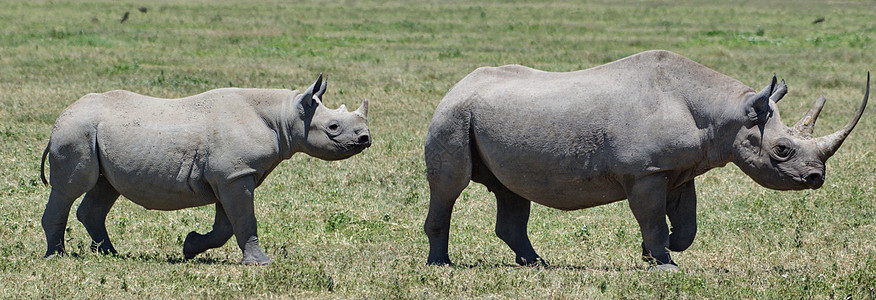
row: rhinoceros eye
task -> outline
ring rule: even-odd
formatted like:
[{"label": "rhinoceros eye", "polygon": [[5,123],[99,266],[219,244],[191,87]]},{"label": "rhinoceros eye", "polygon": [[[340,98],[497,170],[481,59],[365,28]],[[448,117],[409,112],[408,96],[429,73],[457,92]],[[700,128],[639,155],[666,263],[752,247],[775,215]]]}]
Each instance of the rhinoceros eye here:
[{"label": "rhinoceros eye", "polygon": [[336,136],[340,134],[340,126],[338,121],[336,120],[332,120],[334,121],[329,122],[325,128],[327,128],[326,133],[331,136]]},{"label": "rhinoceros eye", "polygon": [[773,152],[775,157],[779,160],[786,160],[791,157],[794,153],[794,149],[788,145],[783,143],[779,143],[773,147]]}]

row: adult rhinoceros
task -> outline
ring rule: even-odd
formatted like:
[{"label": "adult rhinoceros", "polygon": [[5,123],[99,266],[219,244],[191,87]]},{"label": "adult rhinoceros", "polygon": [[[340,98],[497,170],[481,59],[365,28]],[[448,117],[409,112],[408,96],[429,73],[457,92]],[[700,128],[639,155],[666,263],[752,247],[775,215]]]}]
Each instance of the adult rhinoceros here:
[{"label": "adult rhinoceros", "polygon": [[185,239],[183,252],[186,260],[211,248],[222,246],[234,235],[243,254],[242,264],[266,264],[270,261],[259,245],[253,203],[254,190],[280,162],[299,152],[327,160],[344,159],[360,152],[372,143],[366,123],[367,99],[355,112],[348,112],[343,106],[337,110],[327,109],[320,101],[327,87],[321,76],[304,93],[282,89],[218,89],[182,99],[159,99],[121,90],[84,96],[62,112],[55,123],[49,143],[42,157],[44,163],[47,155],[50,162],[51,192],[42,220],[47,242],[46,256],[64,252],[64,233],[71,205],[81,194],[86,194],[76,214],[93,240],[92,249],[106,253],[116,253],[106,232],[105,217],[120,194],[147,209],[170,210],[216,204],[216,214],[212,231],[204,235],[191,231]]},{"label": "adult rhinoceros", "polygon": [[[430,205],[424,228],[430,243],[428,264],[449,264],[448,239],[452,208],[461,191],[472,181],[484,184],[497,198],[496,234],[514,251],[519,264],[545,263],[534,250],[526,233],[531,202],[565,210],[583,209],[626,199],[640,227],[643,239],[643,257],[661,269],[677,269],[668,252],[685,250],[692,244],[696,231],[696,200],[694,178],[713,168],[732,162],[758,183],[768,188],[780,190],[818,189],[825,180],[825,161],[837,150],[861,117],[869,95],[869,74],[864,99],[853,120],[841,130],[824,137],[812,138],[812,128],[825,100],[819,98],[803,119],[790,129],[780,119],[776,104],[787,91],[784,81],[777,83],[775,77],[760,93],[738,81],[672,52],[656,50],[641,53],[591,69],[565,73],[545,72],[517,65],[479,68],[455,85],[438,105],[430,125],[425,145],[425,159],[430,190]],[[671,235],[666,220],[667,216],[672,226]]]}]

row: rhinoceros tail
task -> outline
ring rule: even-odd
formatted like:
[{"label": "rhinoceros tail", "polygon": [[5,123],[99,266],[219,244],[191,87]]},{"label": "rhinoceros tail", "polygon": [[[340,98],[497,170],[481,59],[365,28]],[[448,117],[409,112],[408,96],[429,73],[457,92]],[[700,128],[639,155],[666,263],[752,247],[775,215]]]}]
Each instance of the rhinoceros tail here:
[{"label": "rhinoceros tail", "polygon": [[44,168],[46,159],[47,156],[50,148],[50,144],[49,142],[44,150],[43,154],[42,155],[40,169],[40,178],[44,185],[48,187],[48,182],[45,176]]}]

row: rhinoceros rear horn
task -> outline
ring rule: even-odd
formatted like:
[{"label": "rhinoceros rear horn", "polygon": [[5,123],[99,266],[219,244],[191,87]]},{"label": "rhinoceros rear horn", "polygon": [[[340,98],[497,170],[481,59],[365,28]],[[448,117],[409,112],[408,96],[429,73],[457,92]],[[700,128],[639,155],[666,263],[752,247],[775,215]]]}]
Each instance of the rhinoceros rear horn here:
[{"label": "rhinoceros rear horn", "polygon": [[797,130],[804,135],[808,137],[812,135],[817,118],[821,111],[827,99],[821,94],[815,101],[809,111],[805,114],[803,118],[792,127]]},{"label": "rhinoceros rear horn", "polygon": [[360,115],[364,118],[367,118],[368,105],[368,101],[367,99],[363,99],[362,103],[359,108],[358,107],[356,111],[353,112]]},{"label": "rhinoceros rear horn", "polygon": [[860,119],[866,106],[869,97],[870,81],[870,75],[868,71],[864,98],[854,118],[844,127],[838,131],[826,136],[818,138],[816,142],[818,149],[819,156],[822,161],[825,161],[835,153]]}]

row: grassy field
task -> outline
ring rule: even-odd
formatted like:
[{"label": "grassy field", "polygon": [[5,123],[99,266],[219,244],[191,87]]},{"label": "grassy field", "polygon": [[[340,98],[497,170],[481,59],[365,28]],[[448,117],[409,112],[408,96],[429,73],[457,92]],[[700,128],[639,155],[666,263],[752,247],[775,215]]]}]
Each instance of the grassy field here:
[{"label": "grassy field", "polygon": [[[536,250],[551,263],[550,267],[517,267],[512,252],[494,235],[495,201],[482,185],[472,184],[458,200],[451,229],[450,254],[456,267],[425,267],[428,244],[422,227],[429,201],[421,150],[433,109],[453,84],[478,66],[520,64],[552,71],[569,71],[591,67],[649,49],[672,50],[759,89],[775,74],[787,80],[791,92],[779,105],[786,124],[796,123],[819,93],[829,98],[815,135],[830,133],[849,121],[861,99],[866,71],[876,71],[876,11],[871,0],[826,4],[821,1],[700,2],[500,1],[313,1],[288,2],[198,1],[30,1],[0,2],[0,278],[0,298],[253,298],[257,297],[374,298],[830,298],[873,299],[876,295],[876,155],[876,124],[872,106],[839,152],[827,164],[827,182],[820,190],[777,192],[760,187],[731,164],[698,177],[699,235],[689,251],[673,254],[683,271],[672,274],[647,272],[639,256],[640,232],[625,201],[581,211],[565,212],[534,205],[529,231]],[[106,222],[119,256],[92,255],[86,231],[71,213],[67,234],[68,256],[46,260],[40,218],[50,190],[39,183],[39,158],[59,112],[85,93],[124,89],[159,97],[181,97],[224,86],[304,89],[322,71],[329,80],[326,105],[356,107],[363,96],[371,101],[369,121],[375,144],[363,153],[345,161],[326,162],[300,154],[281,164],[256,192],[256,209],[262,246],[274,262],[268,267],[240,266],[240,251],[233,242],[186,262],[182,258],[182,242],[189,230],[208,231],[212,224],[213,206],[170,212],[149,211],[128,201],[118,201]],[[125,23],[118,22],[127,10],[131,15]]]}]

